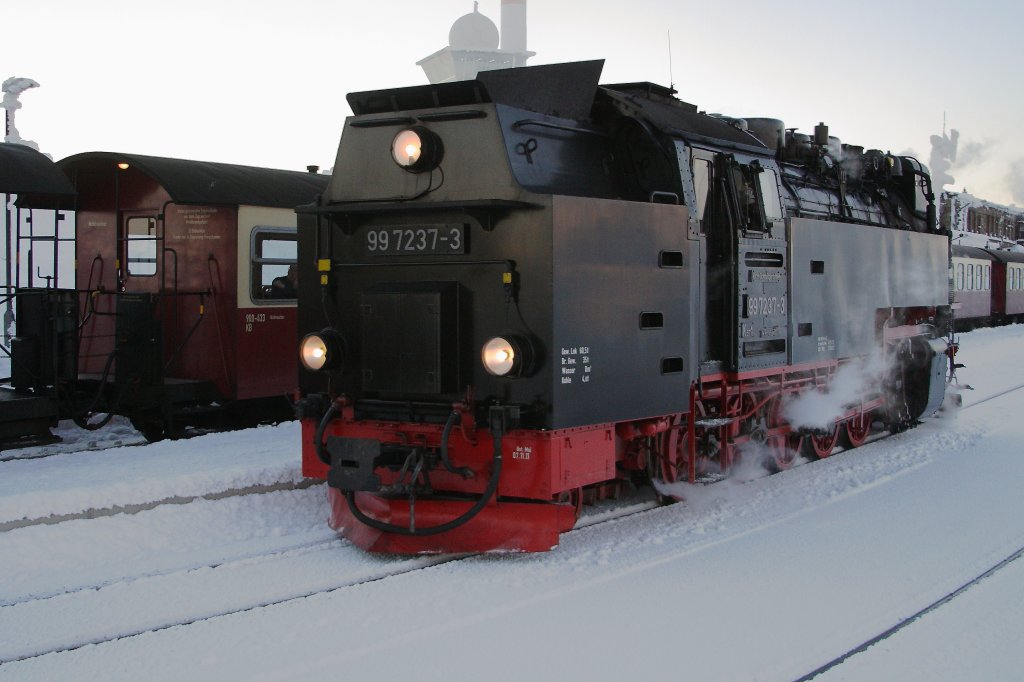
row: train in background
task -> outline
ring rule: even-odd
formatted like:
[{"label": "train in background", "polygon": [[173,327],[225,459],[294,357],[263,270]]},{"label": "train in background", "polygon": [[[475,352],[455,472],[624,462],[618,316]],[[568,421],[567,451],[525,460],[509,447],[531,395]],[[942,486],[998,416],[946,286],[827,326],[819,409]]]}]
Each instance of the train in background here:
[{"label": "train in background", "polygon": [[[825,458],[838,446],[857,447],[878,429],[901,430],[940,408],[951,358],[950,233],[938,230],[930,176],[916,159],[843,144],[821,124],[808,136],[772,118],[728,119],[704,114],[655,83],[599,84],[602,61],[481,72],[476,80],[352,94],[331,183],[318,202],[299,210],[300,415],[304,474],[328,480],[332,527],[366,550],[401,553],[550,550],[577,521],[582,504],[648,479],[667,491],[727,475],[741,458],[763,458],[773,469],[787,468],[799,453]],[[837,377],[855,367],[865,378],[858,391],[822,423],[793,423],[785,410],[797,396],[828,392]]]},{"label": "train in background", "polygon": [[[73,419],[84,428],[97,428],[114,415],[125,415],[150,441],[180,434],[188,425],[225,428],[293,418],[289,394],[296,388],[296,293],[292,282],[297,255],[295,206],[308,203],[326,189],[326,175],[131,154],[91,152],[65,158],[47,169],[44,157],[32,159],[31,167],[53,179],[64,178],[60,206],[74,211],[75,229],[38,233],[29,221],[19,221],[12,252],[19,254],[11,292],[16,304],[16,332],[11,344],[11,385],[1,391],[0,435],[10,442],[44,439],[55,419]],[[54,258],[69,246],[74,259],[74,283],[37,277],[34,253]],[[17,198],[27,208],[46,204],[27,186]],[[4,150],[5,159],[21,151]]]},{"label": "train in background", "polygon": [[951,275],[954,293],[955,323],[956,331],[968,331],[979,327],[1024,322],[1024,253],[1013,251],[960,245],[954,243],[952,247],[952,268]]}]

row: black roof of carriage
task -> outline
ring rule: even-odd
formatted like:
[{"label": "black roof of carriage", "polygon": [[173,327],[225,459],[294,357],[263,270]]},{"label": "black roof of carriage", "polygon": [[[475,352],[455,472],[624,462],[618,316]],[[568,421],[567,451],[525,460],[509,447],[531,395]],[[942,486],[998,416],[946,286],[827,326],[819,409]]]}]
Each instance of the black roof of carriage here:
[{"label": "black roof of carriage", "polygon": [[330,176],[316,173],[284,170],[211,162],[108,152],[87,152],[68,157],[58,162],[59,167],[73,177],[75,168],[82,164],[95,161],[123,162],[147,174],[166,190],[175,203],[190,204],[248,205],[290,208],[309,203],[326,190]]},{"label": "black roof of carriage", "polygon": [[1024,253],[1006,250],[1004,249],[986,249],[986,252],[990,254],[994,259],[1004,263],[1024,263]]},{"label": "black roof of carriage", "polygon": [[64,202],[70,203],[76,192],[68,178],[53,161],[43,154],[29,147],[20,144],[0,143],[0,192],[8,194],[18,194],[18,206],[45,208],[52,208]]},{"label": "black roof of carriage", "polygon": [[960,257],[973,258],[983,260],[995,260],[993,254],[987,249],[980,247],[963,245],[954,243],[952,246],[952,255],[955,257]]}]

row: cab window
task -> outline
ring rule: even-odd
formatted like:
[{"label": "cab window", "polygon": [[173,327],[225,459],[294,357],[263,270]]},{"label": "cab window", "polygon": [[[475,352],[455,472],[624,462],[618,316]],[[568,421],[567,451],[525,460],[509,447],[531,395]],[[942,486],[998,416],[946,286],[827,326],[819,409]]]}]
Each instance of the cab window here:
[{"label": "cab window", "polygon": [[695,217],[699,220],[703,221],[710,188],[711,169],[709,159],[695,158],[692,165],[693,180],[696,202],[694,209]]},{"label": "cab window", "polygon": [[771,169],[767,169],[758,174],[766,219],[769,221],[781,220],[783,216],[776,172]]}]

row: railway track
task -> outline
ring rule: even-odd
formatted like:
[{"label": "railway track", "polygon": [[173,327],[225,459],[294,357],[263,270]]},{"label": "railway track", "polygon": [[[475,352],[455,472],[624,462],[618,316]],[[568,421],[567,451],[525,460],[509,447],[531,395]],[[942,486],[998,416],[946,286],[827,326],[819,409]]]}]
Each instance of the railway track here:
[{"label": "railway track", "polygon": [[994,565],[962,585],[932,602],[923,608],[902,619],[895,625],[872,637],[857,646],[851,648],[819,667],[803,676],[798,678],[793,682],[808,682],[829,671],[841,665],[857,654],[863,653],[873,646],[889,639],[901,631],[943,606],[948,604],[989,578],[1005,569],[1024,555],[1024,547],[1021,547]]},{"label": "railway track", "polygon": [[[842,653],[810,672],[798,678],[793,682],[808,682],[841,665],[853,657],[890,638],[945,605],[950,603],[970,590],[1005,569],[1024,556],[1024,547],[1020,547],[981,573],[923,607],[900,620],[895,624]],[[1024,389],[1024,384],[1010,387],[980,398],[960,409],[967,410]]]},{"label": "railway track", "polygon": [[[32,622],[56,624],[50,640],[0,643],[0,665],[76,650],[86,646],[107,643],[204,621],[253,611],[368,584],[450,563],[462,561],[478,555],[468,554],[407,558],[373,558],[368,570],[366,554],[340,539],[332,539],[259,555],[212,563],[183,571],[141,576],[102,585],[91,585],[56,594],[19,600],[0,605],[0,630],[17,631],[15,626],[38,632],[38,628],[31,628]],[[92,603],[108,599],[114,591],[121,592],[114,601],[139,598],[131,593],[152,586],[158,591],[167,589],[169,583],[192,578],[200,580],[217,572],[224,574],[248,567],[267,567],[274,562],[283,562],[274,572],[295,577],[298,564],[311,557],[321,560],[312,564],[329,563],[345,554],[359,558],[354,564],[360,568],[341,578],[334,577],[307,589],[293,589],[284,584],[279,595],[244,599],[229,608],[205,610],[200,606],[176,617],[156,618],[150,622],[117,627],[115,631],[82,632],[68,615],[69,608],[86,615],[82,623],[103,623],[102,607]],[[583,517],[572,533],[588,528],[620,521],[658,507],[655,501],[644,501],[613,509],[603,509]],[[176,590],[179,602],[190,590],[179,586]],[[209,584],[198,589],[204,593],[210,590]],[[63,614],[64,624],[60,623],[57,614]],[[150,614],[140,613],[143,620]]]},{"label": "railway track", "polygon": [[140,435],[136,438],[116,439],[104,442],[96,442],[83,445],[58,442],[42,445],[22,446],[18,448],[0,449],[0,463],[42,459],[62,455],[67,455],[84,452],[93,452],[122,447],[133,447],[149,445],[148,441]]},{"label": "railway track", "polygon": [[27,518],[0,522],[0,533],[21,528],[42,525],[55,525],[69,521],[98,518],[123,514],[136,514],[167,505],[184,505],[200,500],[215,500],[255,494],[265,494],[278,491],[306,489],[324,483],[315,479],[304,479],[297,482],[287,482],[268,485],[247,486],[242,488],[233,488],[204,494],[172,496],[149,502],[90,508],[79,512],[63,514],[53,514],[41,517]]},{"label": "railway track", "polygon": [[[464,561],[473,555],[463,555],[403,560],[387,559],[367,561],[366,556],[343,541],[333,539],[304,542],[262,553],[255,553],[196,564],[184,569],[153,572],[122,579],[98,582],[31,598],[0,603],[0,621],[22,625],[34,619],[44,622],[60,622],[60,617],[46,615],[43,611],[52,608],[54,613],[65,612],[74,600],[81,600],[81,612],[90,614],[87,622],[101,622],[89,605],[99,603],[108,597],[130,598],[133,591],[151,585],[161,588],[179,580],[203,582],[209,575],[225,575],[233,571],[269,569],[276,564],[279,575],[294,576],[295,565],[309,563],[310,572],[332,576],[316,584],[295,580],[282,582],[286,589],[271,595],[259,591],[259,599],[245,594],[228,608],[196,609],[185,590],[177,600],[189,607],[182,611],[135,624],[120,623],[112,629],[101,631],[77,628],[72,623],[48,640],[6,643],[0,653],[0,664],[29,660],[53,653],[73,651],[88,645],[119,641],[140,635],[282,604],[349,589],[454,562]],[[891,636],[900,629],[938,608],[1014,561],[1024,553],[1024,547],[973,580],[914,614],[889,630],[852,649],[801,679],[811,679],[868,647]],[[586,514],[573,533],[591,527],[614,522],[645,512],[656,506],[652,501],[615,510],[599,510]],[[358,557],[363,570],[339,575],[319,570],[341,557]],[[965,409],[1022,389],[1021,385],[975,401]],[[203,592],[209,592],[209,583],[204,583]],[[0,627],[13,633],[17,628]]]}]

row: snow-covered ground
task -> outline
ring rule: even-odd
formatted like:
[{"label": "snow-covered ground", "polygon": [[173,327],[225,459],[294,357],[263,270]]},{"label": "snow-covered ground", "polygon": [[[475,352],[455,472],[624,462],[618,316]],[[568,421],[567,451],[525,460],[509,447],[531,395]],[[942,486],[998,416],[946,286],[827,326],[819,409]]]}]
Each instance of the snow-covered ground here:
[{"label": "snow-covered ground", "polygon": [[[1024,547],[1024,447],[1024,374],[1015,359],[1024,340],[1024,326],[974,331],[961,337],[965,409],[926,422],[914,430],[772,476],[699,488],[685,502],[574,531],[550,554],[427,559],[366,555],[327,530],[323,485],[300,488],[298,428],[291,424],[170,442],[0,463],[0,551],[0,662],[0,680],[365,679],[593,679],[794,680],[816,670],[969,584],[953,599],[911,620],[905,628],[821,674],[817,680],[1019,680],[1024,654],[1018,643],[1024,622],[1024,562],[1012,561],[975,584],[971,582]],[[257,485],[259,494],[239,494]]]}]

